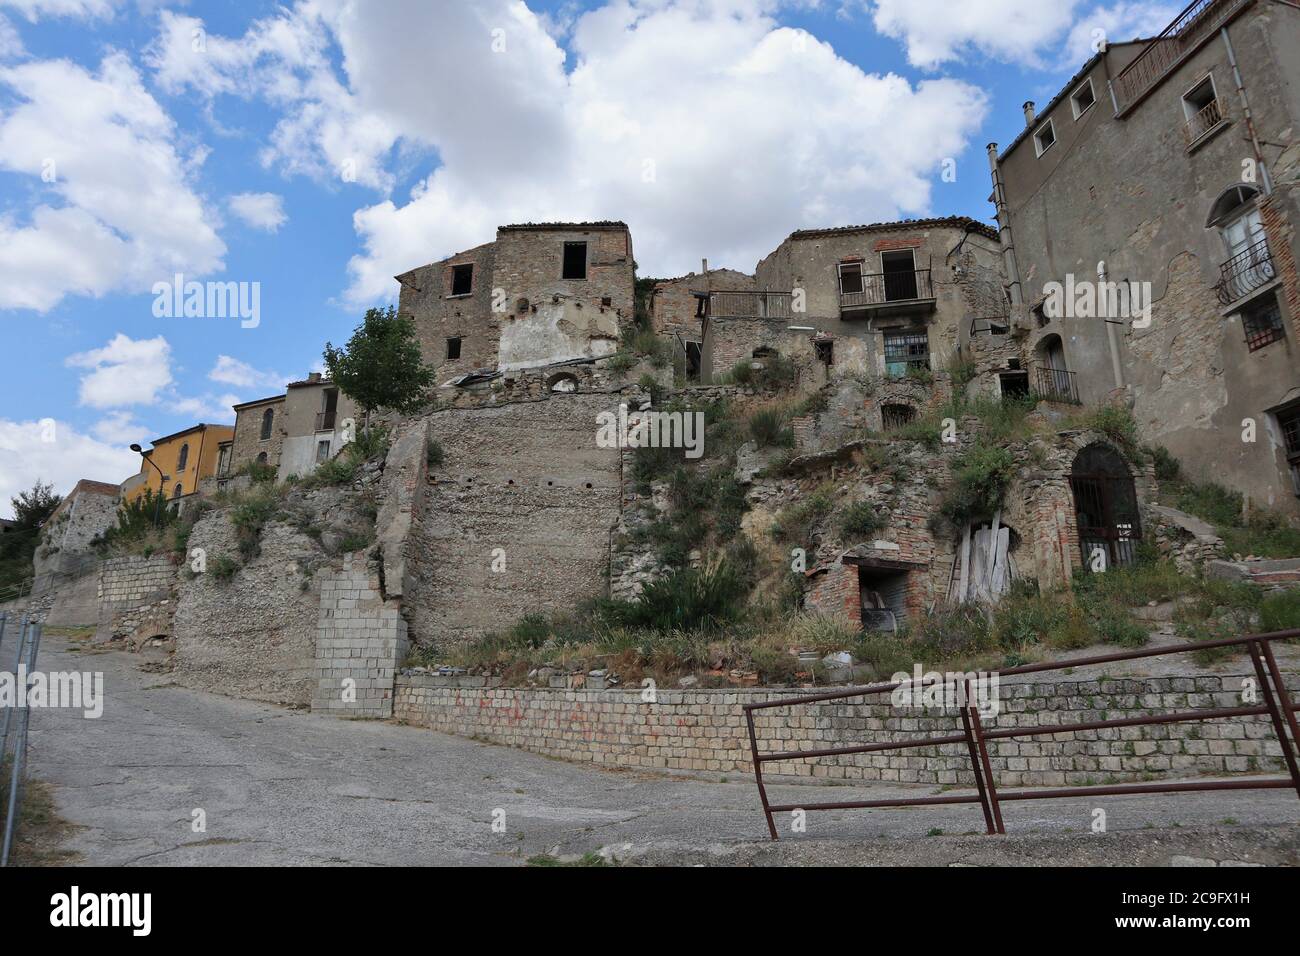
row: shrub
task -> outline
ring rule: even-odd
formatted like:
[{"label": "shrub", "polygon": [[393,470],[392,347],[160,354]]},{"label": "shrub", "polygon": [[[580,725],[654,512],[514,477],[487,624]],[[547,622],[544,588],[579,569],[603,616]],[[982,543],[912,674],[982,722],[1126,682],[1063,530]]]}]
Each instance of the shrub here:
[{"label": "shrub", "polygon": [[844,511],[841,517],[840,528],[843,538],[867,538],[886,526],[886,522],[873,502],[861,501],[849,505]]},{"label": "shrub", "polygon": [[1154,464],[1156,477],[1161,481],[1175,481],[1181,478],[1181,466],[1179,460],[1172,455],[1164,446],[1146,446],[1145,451],[1151,458]]},{"label": "shrub", "polygon": [[977,366],[973,360],[957,358],[949,365],[949,373],[951,377],[952,383],[955,388],[963,388],[976,378]]},{"label": "shrub", "polygon": [[622,375],[632,368],[637,362],[635,356],[628,352],[620,351],[611,356],[607,363],[609,370],[617,374]]},{"label": "shrub", "polygon": [[276,469],[268,463],[259,461],[252,461],[241,467],[237,474],[246,475],[256,484],[275,480],[277,473]]},{"label": "shrub", "polygon": [[834,503],[830,488],[824,486],[817,489],[805,499],[781,511],[772,525],[771,534],[777,542],[789,545],[807,545],[813,526],[829,514],[833,508]]},{"label": "shrub", "polygon": [[743,583],[728,561],[719,560],[702,569],[685,568],[677,570],[647,585],[635,602],[611,602],[608,609],[616,623],[626,626],[668,630],[710,629],[735,620],[740,614],[740,600],[744,591]]},{"label": "shrub", "polygon": [[1014,474],[1015,461],[1008,449],[996,446],[977,445],[961,456],[954,465],[952,483],[946,493],[940,509],[941,513],[960,528],[971,522],[990,519],[1001,506]]},{"label": "shrub", "polygon": [[785,420],[779,409],[763,409],[753,414],[749,420],[749,432],[754,441],[761,447],[791,447],[794,443],[793,432],[785,426]]},{"label": "shrub", "polygon": [[1208,482],[1201,484],[1188,484],[1180,487],[1176,501],[1176,507],[1220,527],[1242,527],[1243,498],[1239,492],[1233,491],[1217,483]]},{"label": "shrub", "polygon": [[1295,629],[1300,628],[1300,589],[1290,589],[1267,596],[1260,605],[1260,629],[1264,632],[1270,632]]},{"label": "shrub", "polygon": [[426,449],[426,463],[429,468],[435,468],[439,467],[443,464],[445,455],[443,447],[439,441],[435,439],[430,439]]},{"label": "shrub", "polygon": [[239,501],[230,511],[229,518],[237,533],[238,544],[241,554],[246,561],[252,559],[258,553],[260,536],[265,525],[275,514],[278,508],[278,501],[274,494],[267,491],[255,491]]},{"label": "shrub", "polygon": [[227,555],[220,555],[207,563],[207,573],[220,583],[228,583],[240,569],[240,564]]},{"label": "shrub", "polygon": [[1140,459],[1141,453],[1136,421],[1128,408],[1117,405],[1103,405],[1088,413],[1085,420],[1086,426],[1104,434],[1119,446],[1130,459]]}]

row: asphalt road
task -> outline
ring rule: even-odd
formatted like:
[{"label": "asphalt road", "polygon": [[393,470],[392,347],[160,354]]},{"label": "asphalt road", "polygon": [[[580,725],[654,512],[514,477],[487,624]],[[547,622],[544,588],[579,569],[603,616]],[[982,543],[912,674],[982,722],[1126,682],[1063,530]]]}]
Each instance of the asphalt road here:
[{"label": "asphalt road", "polygon": [[[833,862],[852,849],[851,863],[945,862],[938,849],[951,841],[958,858],[981,846],[982,818],[978,805],[808,814],[807,833],[784,833],[779,857],[771,856],[752,778],[698,779],[607,771],[386,722],[343,720],[173,686],[166,675],[143,672],[140,657],[118,651],[88,653],[76,642],[48,636],[42,645],[41,670],[103,671],[107,702],[99,720],[68,710],[34,710],[30,750],[33,774],[52,786],[58,813],[79,828],[66,843],[88,865],[358,865],[430,864],[516,865],[537,854],[579,855],[610,846],[631,847],[646,862]],[[1065,855],[1087,849],[1080,862],[1107,863],[1098,840],[1117,848],[1116,862],[1146,862],[1176,853],[1197,854],[1196,834],[1218,858],[1251,859],[1251,847],[1259,845],[1261,863],[1293,863],[1300,803],[1293,792],[1276,790],[1008,804],[1003,809],[1010,836],[982,863],[1026,863],[1036,858],[1031,847],[1049,844]],[[774,801],[844,800],[869,789],[872,798],[933,793],[932,787],[820,787],[792,785],[771,788]],[[1118,851],[1153,839],[1153,831],[1179,838],[1142,861]],[[1106,808],[1108,835],[1099,837],[1090,830],[1095,806]],[[202,810],[206,830],[194,830],[195,810]]]}]

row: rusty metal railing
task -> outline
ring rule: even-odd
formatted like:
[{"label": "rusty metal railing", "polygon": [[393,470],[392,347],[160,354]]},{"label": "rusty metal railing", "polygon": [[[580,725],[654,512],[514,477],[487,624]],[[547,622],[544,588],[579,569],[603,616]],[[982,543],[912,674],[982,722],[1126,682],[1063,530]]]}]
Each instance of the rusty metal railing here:
[{"label": "rusty metal railing", "polygon": [[[980,803],[989,834],[1005,834],[1000,806],[1002,802],[1073,797],[1255,789],[1294,788],[1300,798],[1300,769],[1295,748],[1300,746],[1296,712],[1273,654],[1270,642],[1300,637],[1300,629],[1124,652],[1071,660],[1024,665],[1000,671],[998,678],[1242,645],[1247,646],[1258,681],[1262,705],[1190,710],[1139,717],[985,730],[967,680],[963,706],[957,707],[963,728],[960,733],[841,747],[760,753],[754,719],[755,711],[806,705],[891,692],[903,685],[902,681],[744,705],[755,779],[772,841],[779,839],[772,814],[796,811],[867,809]],[[1082,731],[1269,715],[1279,742],[1290,779],[1252,777],[1242,780],[1186,781],[999,791],[991,768],[987,742],[999,739],[1052,736]],[[945,745],[965,743],[976,785],[976,794],[945,794],[925,797],[782,804],[769,803],[762,768],[767,763]]]}]

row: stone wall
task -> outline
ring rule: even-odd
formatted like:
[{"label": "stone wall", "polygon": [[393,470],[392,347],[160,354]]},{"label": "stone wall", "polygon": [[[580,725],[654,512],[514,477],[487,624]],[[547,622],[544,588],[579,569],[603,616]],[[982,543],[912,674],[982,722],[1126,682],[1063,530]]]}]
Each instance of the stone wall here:
[{"label": "stone wall", "polygon": [[545,401],[446,411],[429,416],[430,434],[443,447],[444,463],[429,470],[407,553],[407,581],[403,595],[413,641],[422,645],[470,641],[486,631],[505,628],[526,614],[568,610],[605,589],[611,531],[620,516],[621,455],[618,449],[597,447],[597,413],[618,407],[618,394],[556,394]]},{"label": "stone wall", "polygon": [[53,513],[41,529],[39,542],[33,559],[33,570],[36,590],[53,583],[53,575],[75,571],[93,559],[91,543],[116,523],[120,496],[118,486],[97,482],[81,481]]},{"label": "stone wall", "polygon": [[[265,463],[274,469],[279,466],[285,431],[284,423],[285,396],[281,395],[236,407],[236,420],[228,470],[231,475],[258,460],[259,455],[266,454]],[[273,416],[269,438],[262,438],[264,416],[269,409]]]},{"label": "stone wall", "polygon": [[394,674],[408,651],[407,628],[398,600],[386,600],[381,590],[378,567],[367,568],[363,554],[346,555],[342,569],[328,575],[321,585],[312,703],[312,709],[341,715],[386,718],[393,715]]},{"label": "stone wall", "polygon": [[[656,703],[643,702],[640,691],[526,690],[471,686],[484,680],[401,674],[396,681],[395,718],[414,725],[511,746],[554,757],[618,768],[752,773],[742,705],[806,693],[753,689],[658,691]],[[1267,717],[1072,732],[1058,737],[990,741],[990,760],[998,786],[1072,785],[1283,769],[1279,746]],[[1239,706],[1242,675],[1081,680],[1002,684],[999,716],[984,720],[985,729],[1107,720],[1178,710]],[[826,748],[902,740],[915,733],[933,736],[962,732],[959,716],[893,708],[888,702],[867,706],[856,700],[755,712],[761,751]],[[945,785],[974,785],[965,743],[886,752],[767,764],[764,775]],[[1300,674],[1287,677],[1293,694],[1300,690]]]}]

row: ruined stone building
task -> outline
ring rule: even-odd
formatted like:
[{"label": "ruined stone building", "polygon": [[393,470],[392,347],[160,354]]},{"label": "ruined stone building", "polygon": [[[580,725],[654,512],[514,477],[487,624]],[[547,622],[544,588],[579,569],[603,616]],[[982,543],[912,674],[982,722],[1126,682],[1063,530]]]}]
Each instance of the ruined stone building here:
[{"label": "ruined stone building", "polygon": [[615,353],[622,326],[632,320],[635,265],[629,228],[622,222],[508,224],[497,229],[497,240],[399,275],[399,312],[414,319],[425,361],[437,369],[438,385],[447,385],[470,376],[491,378],[549,365],[586,362]]},{"label": "ruined stone building", "polygon": [[[1300,489],[1300,289],[1295,272],[1300,108],[1300,10],[1293,4],[1247,0],[1205,0],[1193,4],[1153,40],[1111,45],[1095,55],[1042,110],[1026,102],[1024,131],[1004,151],[989,145],[997,210],[1017,335],[1025,340],[1012,350],[1031,363],[1036,388],[1086,405],[1117,399],[1131,405],[1147,441],[1168,447],[1198,480],[1214,480],[1241,491],[1257,506],[1297,512]],[[1007,349],[1008,339],[979,342],[982,349]],[[1129,303],[1150,304],[1150,314],[1134,317]],[[1094,286],[1109,309],[1088,304]]]},{"label": "ruined stone building", "polygon": [[804,387],[815,387],[848,374],[903,376],[909,369],[930,371],[949,368],[974,323],[1006,324],[1008,313],[997,234],[988,226],[965,216],[796,231],[757,265],[753,276],[722,269],[659,283],[652,301],[652,327],[673,340],[675,350],[687,356],[688,380],[712,383],[736,364],[776,353],[795,360]]}]

